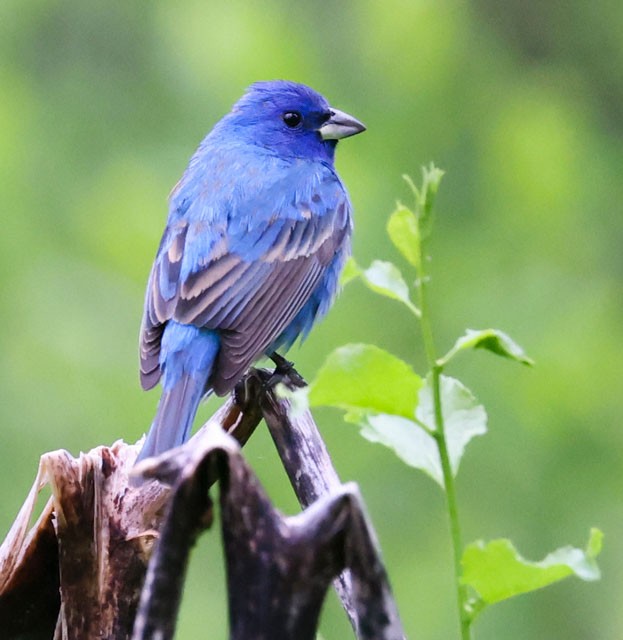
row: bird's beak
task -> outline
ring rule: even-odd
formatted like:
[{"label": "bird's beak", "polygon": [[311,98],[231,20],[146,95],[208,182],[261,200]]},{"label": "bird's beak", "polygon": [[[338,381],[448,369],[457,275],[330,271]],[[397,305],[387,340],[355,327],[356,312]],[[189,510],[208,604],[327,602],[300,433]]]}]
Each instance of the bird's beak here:
[{"label": "bird's beak", "polygon": [[358,134],[366,130],[365,126],[355,118],[344,112],[331,108],[331,116],[318,130],[323,140],[336,140]]}]

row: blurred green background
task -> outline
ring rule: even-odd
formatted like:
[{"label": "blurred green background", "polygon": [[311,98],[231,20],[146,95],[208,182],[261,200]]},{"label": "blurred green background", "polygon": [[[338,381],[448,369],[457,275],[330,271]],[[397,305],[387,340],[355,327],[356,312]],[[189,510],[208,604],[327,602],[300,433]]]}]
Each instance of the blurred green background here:
[{"label": "blurred green background", "polygon": [[[308,83],[367,124],[368,132],[339,146],[337,163],[356,208],[355,256],[363,265],[378,257],[399,261],[383,230],[396,198],[409,198],[400,174],[419,176],[419,166],[432,160],[445,169],[432,248],[433,305],[439,351],[445,350],[465,328],[499,327],[515,338],[538,363],[533,371],[481,353],[463,356],[452,369],[488,408],[490,435],[471,444],[459,474],[459,497],[465,540],[509,536],[525,556],[536,560],[562,544],[584,545],[591,524],[606,531],[602,581],[593,585],[574,580],[496,606],[484,613],[475,626],[478,639],[561,638],[614,640],[623,637],[623,485],[621,261],[623,182],[623,3],[540,3],[442,0],[324,3],[260,2],[95,2],[91,0],[3,0],[0,4],[0,196],[2,203],[0,266],[2,307],[1,374],[0,529],[4,535],[27,493],[41,453],[62,447],[76,453],[119,438],[135,441],[150,423],[159,394],[140,391],[137,372],[137,339],[145,283],[166,217],[166,197],[201,138],[253,80],[286,78]],[[441,492],[427,477],[400,464],[387,449],[366,442],[335,412],[325,409],[316,416],[342,478],[359,482],[373,519],[407,632],[412,637],[444,640],[458,636],[451,579],[450,547]],[[397,304],[378,298],[356,283],[347,288],[327,319],[293,355],[300,371],[310,379],[331,349],[349,341],[373,342],[424,367],[416,330]],[[227,637],[226,606],[218,529],[201,540],[193,557],[177,637]],[[277,505],[291,514],[298,509],[267,434],[261,429],[244,451]],[[322,634],[327,640],[348,637],[348,626],[333,594],[323,613]]]}]

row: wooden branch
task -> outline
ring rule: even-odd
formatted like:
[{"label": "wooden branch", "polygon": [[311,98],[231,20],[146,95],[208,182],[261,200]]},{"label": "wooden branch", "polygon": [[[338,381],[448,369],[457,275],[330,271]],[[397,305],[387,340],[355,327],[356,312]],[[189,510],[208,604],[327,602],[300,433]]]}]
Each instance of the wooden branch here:
[{"label": "wooden branch", "polygon": [[58,544],[52,520],[53,510],[52,501],[50,500],[32,530],[28,533],[28,526],[35,504],[38,491],[38,481],[36,481],[30,493],[0,550],[0,628],[7,638],[29,637],[35,640],[48,640],[53,636],[60,606],[58,563]]},{"label": "wooden branch", "polygon": [[[0,628],[3,638],[63,639],[130,639],[140,640],[173,638],[189,552],[197,536],[211,525],[212,512],[209,488],[217,479],[221,479],[221,515],[227,564],[231,638],[235,640],[269,638],[288,640],[314,638],[322,600],[332,579],[348,567],[351,575],[340,580],[340,595],[361,639],[399,640],[404,636],[372,530],[355,485],[341,485],[309,412],[292,417],[288,401],[277,397],[272,390],[275,379],[267,372],[253,371],[200,431],[183,446],[133,468],[139,445],[113,444],[73,458],[64,450],[43,455],[33,487],[0,551]],[[264,416],[296,492],[306,511],[286,519],[274,509],[239,451]],[[39,491],[48,482],[53,493],[32,531],[28,529]],[[128,479],[138,471],[158,481],[132,486]],[[301,383],[295,372],[279,379],[291,386]]]},{"label": "wooden branch", "polygon": [[[321,435],[309,409],[293,412],[290,400],[271,391],[259,395],[262,413],[299,502],[304,509],[323,497],[342,491],[343,487]],[[378,572],[377,578],[371,581],[384,586],[378,594],[379,601],[395,626],[400,627],[399,616],[380,557],[380,553],[372,525],[368,518],[355,485],[350,485],[358,497],[359,517],[365,519],[366,543],[374,545],[374,551],[368,549],[366,556],[377,563],[368,567],[372,573]],[[347,569],[336,578],[334,585],[357,637],[366,639],[366,629],[360,628],[357,610],[361,610],[361,603],[356,603],[357,594],[353,593],[352,573]],[[305,385],[304,381],[295,370],[292,376],[286,376],[281,382],[292,391]],[[264,387],[270,386],[271,374],[265,371],[254,371],[249,377],[257,376]],[[360,531],[361,527],[355,527],[353,531]],[[346,566],[352,566],[347,560]]]},{"label": "wooden branch", "polygon": [[[0,551],[0,626],[3,638],[26,637],[34,629],[38,638],[129,638],[150,551],[162,518],[162,508],[169,493],[168,487],[153,483],[139,492],[128,487],[128,474],[137,455],[137,447],[119,442],[110,447],[100,447],[75,459],[63,450],[42,455],[38,473],[30,493]],[[28,525],[34,510],[38,493],[46,483],[51,485],[52,495],[33,529],[28,534]],[[11,612],[11,604],[18,606]]]},{"label": "wooden branch", "polygon": [[[39,469],[31,490],[0,550],[0,638],[27,638],[49,640],[54,637],[91,640],[95,638],[130,638],[151,551],[164,522],[170,486],[152,481],[135,488],[128,480],[142,442],[132,445],[118,442],[110,447],[99,447],[74,459],[64,449],[41,456]],[[227,429],[242,442],[246,442],[261,419],[259,409],[243,413],[230,398],[208,422]],[[28,530],[40,491],[47,483],[51,486],[52,494],[33,528]]]},{"label": "wooden branch", "polygon": [[227,568],[231,640],[312,640],[315,636],[321,606],[329,584],[347,565],[352,571],[353,606],[361,640],[402,640],[404,635],[371,529],[355,484],[345,485],[321,498],[299,515],[285,518],[273,507],[254,474],[245,462],[235,441],[215,425],[211,425],[193,442],[163,455],[149,468],[152,477],[179,478],[172,490],[167,519],[149,567],[132,640],[168,640],[172,638],[185,568],[186,555],[198,533],[208,522],[204,515],[211,510],[206,488],[219,476],[222,528]]},{"label": "wooden branch", "polygon": [[[286,472],[301,506],[306,508],[322,497],[341,490],[342,486],[327,449],[309,410],[294,415],[288,400],[277,396],[272,390],[266,393],[274,384],[271,372],[264,370],[252,370],[247,377],[244,387],[237,390],[237,402],[259,406]],[[359,637],[357,619],[352,593],[352,582],[350,572],[346,570],[335,579],[334,586],[355,633]],[[291,390],[305,386],[304,380],[295,371],[292,375],[279,379],[285,386]]]},{"label": "wooden branch", "polygon": [[[274,390],[274,379],[271,372],[264,370],[251,370],[246,379],[244,388],[247,398],[242,397],[242,390],[238,389],[236,397],[238,402],[247,406],[251,404],[259,407],[300,504],[305,508],[313,503],[319,498],[343,486],[309,409],[294,414],[289,400],[278,395]],[[295,371],[291,376],[282,376],[277,379],[288,389],[294,390],[306,384]]]}]

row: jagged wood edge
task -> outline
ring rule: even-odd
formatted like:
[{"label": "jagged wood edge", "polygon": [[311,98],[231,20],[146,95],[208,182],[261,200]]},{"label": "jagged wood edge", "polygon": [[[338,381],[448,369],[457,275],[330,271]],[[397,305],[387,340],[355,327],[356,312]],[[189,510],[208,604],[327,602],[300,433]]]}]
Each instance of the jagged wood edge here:
[{"label": "jagged wood edge", "polygon": [[[218,477],[221,483],[222,526],[228,572],[231,640],[251,640],[270,637],[276,640],[312,640],[315,636],[318,617],[324,596],[332,579],[349,565],[353,576],[353,599],[360,639],[401,640],[404,634],[377,549],[377,545],[356,486],[346,485],[321,498],[299,515],[287,518],[274,509],[255,476],[242,457],[237,443],[220,429],[205,429],[192,449],[186,446],[159,458],[163,478],[179,477],[172,492],[168,516],[149,567],[132,640],[169,640],[173,635],[188,553],[196,537],[210,522],[205,516],[212,509],[207,487]],[[152,475],[158,475],[158,467],[152,467]]]}]

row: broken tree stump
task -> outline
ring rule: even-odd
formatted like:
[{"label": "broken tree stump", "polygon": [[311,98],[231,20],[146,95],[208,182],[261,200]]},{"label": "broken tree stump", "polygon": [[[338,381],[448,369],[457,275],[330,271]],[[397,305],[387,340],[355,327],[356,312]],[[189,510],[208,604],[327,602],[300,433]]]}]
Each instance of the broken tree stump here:
[{"label": "broken tree stump", "polygon": [[[223,538],[227,567],[231,640],[297,640],[315,637],[321,604],[331,581],[341,575],[335,585],[359,639],[400,640],[404,635],[373,530],[355,484],[341,485],[310,413],[293,415],[288,400],[275,394],[269,372],[252,370],[229,399],[188,443],[132,469],[140,446],[119,442],[73,458],[64,450],[43,455],[35,482],[15,522],[0,549],[0,626],[3,638],[40,638],[165,640],[173,637],[189,553],[198,535],[212,524],[211,486],[219,480]],[[284,517],[272,505],[239,451],[264,417],[304,511],[296,516]],[[28,529],[38,493],[48,483],[53,493],[33,528]],[[139,470],[149,481],[133,487],[128,479]],[[292,389],[302,383],[295,371],[282,381]]]}]

